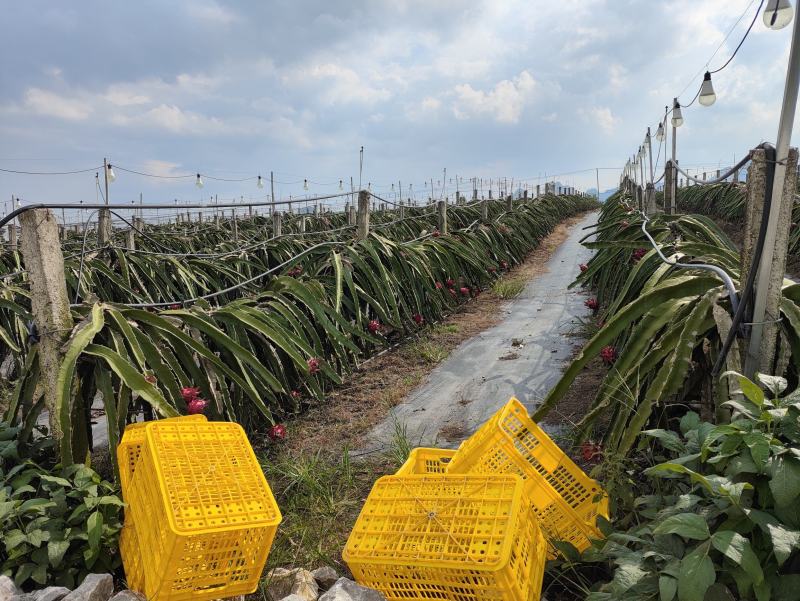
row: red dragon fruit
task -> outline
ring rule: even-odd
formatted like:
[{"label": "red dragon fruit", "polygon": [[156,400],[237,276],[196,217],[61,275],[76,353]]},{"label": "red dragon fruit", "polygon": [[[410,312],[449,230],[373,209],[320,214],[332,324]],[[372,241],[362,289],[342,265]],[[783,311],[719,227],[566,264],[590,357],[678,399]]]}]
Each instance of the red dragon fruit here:
[{"label": "red dragon fruit", "polygon": [[583,273],[587,271],[588,270],[588,266],[585,264],[580,264],[579,267],[581,272]]},{"label": "red dragon fruit", "polygon": [[598,311],[596,310],[599,308],[599,304],[596,298],[588,298],[584,303],[585,306],[593,311]]},{"label": "red dragon fruit", "polygon": [[378,320],[370,320],[368,324],[368,329],[370,333],[375,334],[380,331],[381,327],[380,321]]},{"label": "red dragon fruit", "polygon": [[315,374],[319,372],[320,368],[320,362],[318,358],[311,358],[307,360],[307,364],[310,374]]},{"label": "red dragon fruit", "polygon": [[638,263],[644,256],[647,252],[647,250],[643,248],[639,248],[634,250],[632,254],[631,261],[634,263]]},{"label": "red dragon fruit", "polygon": [[603,348],[600,353],[601,359],[608,365],[612,365],[616,361],[617,357],[617,352],[614,347],[609,345]]},{"label": "red dragon fruit", "polygon": [[191,415],[203,413],[208,403],[205,399],[195,398],[190,400],[187,404],[187,413]]},{"label": "red dragon fruit", "polygon": [[268,435],[270,439],[274,441],[283,440],[286,438],[287,431],[283,424],[274,424],[268,431]]},{"label": "red dragon fruit", "polygon": [[418,325],[422,325],[424,322],[424,318],[422,315],[418,314],[414,314],[412,317],[413,321]]},{"label": "red dragon fruit", "polygon": [[200,391],[198,387],[184,387],[180,389],[180,393],[184,401],[184,402],[188,403],[193,400],[199,398]]}]

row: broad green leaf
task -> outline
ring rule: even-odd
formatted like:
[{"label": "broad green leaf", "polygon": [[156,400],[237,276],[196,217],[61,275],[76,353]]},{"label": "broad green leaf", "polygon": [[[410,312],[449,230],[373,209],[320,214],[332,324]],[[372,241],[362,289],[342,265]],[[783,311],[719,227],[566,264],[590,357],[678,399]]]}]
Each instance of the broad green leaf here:
[{"label": "broad green leaf", "polygon": [[678,580],[678,601],[703,601],[706,591],[716,581],[716,574],[712,559],[708,556],[709,542],[702,544],[681,560],[681,570]]},{"label": "broad green leaf", "polygon": [[711,538],[712,546],[744,570],[752,580],[754,584],[760,583],[763,579],[763,573],[758,558],[753,551],[748,540],[738,533],[728,530],[714,532]]},{"label": "broad green leaf", "polygon": [[680,513],[666,518],[655,526],[653,534],[677,534],[687,539],[702,540],[708,539],[710,535],[708,525],[703,517],[693,513]]},{"label": "broad green leaf", "polygon": [[778,506],[788,506],[793,503],[797,503],[800,499],[800,460],[794,458],[789,456],[778,456],[773,458],[770,470],[770,477],[769,487]]},{"label": "broad green leaf", "polygon": [[104,522],[102,513],[99,511],[94,511],[87,520],[87,530],[89,547],[94,551],[98,550],[100,547],[100,543]]}]

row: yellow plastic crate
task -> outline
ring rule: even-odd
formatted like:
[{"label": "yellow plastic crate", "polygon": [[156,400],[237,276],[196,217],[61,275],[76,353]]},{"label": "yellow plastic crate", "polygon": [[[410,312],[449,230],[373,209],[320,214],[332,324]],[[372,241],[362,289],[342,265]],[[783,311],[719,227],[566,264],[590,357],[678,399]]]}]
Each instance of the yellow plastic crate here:
[{"label": "yellow plastic crate", "polygon": [[421,448],[416,448],[411,451],[408,458],[395,475],[431,474],[438,473],[446,473],[449,463],[457,451],[449,449]]},{"label": "yellow plastic crate", "polygon": [[597,515],[608,517],[608,497],[598,483],[589,477],[531,420],[525,407],[514,397],[474,434],[464,441],[448,467],[448,473],[502,474],[507,473],[517,474],[525,479],[528,493],[533,502],[543,530],[548,539],[565,540],[582,551],[590,545],[590,539],[603,538],[596,526]]},{"label": "yellow plastic crate", "polygon": [[[121,441],[117,447],[117,459],[120,472],[120,481],[121,491],[124,498],[129,483],[133,474],[141,451],[141,447],[145,439],[145,427],[155,421],[129,423],[125,429]],[[157,420],[162,422],[203,421],[208,421],[203,414],[195,414]]]},{"label": "yellow plastic crate", "polygon": [[127,587],[132,590],[143,593],[144,589],[144,578],[143,569],[138,539],[133,523],[132,519],[127,518],[120,534],[119,547],[123,565]]},{"label": "yellow plastic crate", "polygon": [[539,601],[546,554],[546,545],[521,478],[511,475],[489,476],[433,474],[429,475],[385,476],[377,481],[369,495],[346,544],[343,557],[359,584],[379,590],[388,600],[433,599],[460,601]]},{"label": "yellow plastic crate", "polygon": [[128,489],[126,523],[130,520],[135,530],[143,568],[145,596],[152,601],[175,601],[215,599],[255,592],[281,518],[281,514],[245,434],[239,424],[198,420],[175,422],[160,420],[147,424],[139,458]]}]

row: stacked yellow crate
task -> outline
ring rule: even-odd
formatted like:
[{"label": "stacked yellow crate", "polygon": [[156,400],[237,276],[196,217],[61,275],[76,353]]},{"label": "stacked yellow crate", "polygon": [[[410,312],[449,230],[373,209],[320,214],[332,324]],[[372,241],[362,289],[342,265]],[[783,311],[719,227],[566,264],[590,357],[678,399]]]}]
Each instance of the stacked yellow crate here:
[{"label": "stacked yellow crate", "polygon": [[371,492],[349,538],[343,556],[359,583],[380,590],[388,599],[431,598],[467,601],[482,599],[539,600],[545,560],[558,552],[544,541],[566,541],[582,551],[601,535],[596,525],[597,516],[608,516],[607,498],[601,487],[590,478],[531,420],[523,405],[514,397],[456,450],[416,448],[395,475],[379,479]]},{"label": "stacked yellow crate", "polygon": [[154,601],[200,601],[251,593],[255,591],[281,517],[280,511],[244,432],[238,424],[209,421],[193,416],[136,424],[128,427],[117,450],[123,497],[127,505],[120,547],[128,585]]}]

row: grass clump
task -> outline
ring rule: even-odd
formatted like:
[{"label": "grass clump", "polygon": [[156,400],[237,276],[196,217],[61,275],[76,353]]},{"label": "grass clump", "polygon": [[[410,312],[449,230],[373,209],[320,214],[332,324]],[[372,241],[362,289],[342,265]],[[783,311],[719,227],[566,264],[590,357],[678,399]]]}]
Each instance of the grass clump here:
[{"label": "grass clump", "polygon": [[497,280],[493,283],[492,288],[493,292],[499,297],[505,300],[511,299],[517,297],[524,290],[526,283],[524,279],[506,278]]}]

